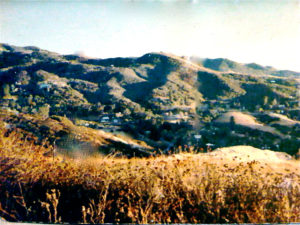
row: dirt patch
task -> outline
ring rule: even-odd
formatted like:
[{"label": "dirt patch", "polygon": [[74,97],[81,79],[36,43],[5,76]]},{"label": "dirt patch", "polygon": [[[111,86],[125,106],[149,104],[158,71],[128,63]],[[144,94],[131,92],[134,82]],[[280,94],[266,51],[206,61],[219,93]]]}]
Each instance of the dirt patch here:
[{"label": "dirt patch", "polygon": [[251,115],[244,113],[236,111],[231,111],[221,115],[215,122],[220,123],[230,123],[231,117],[233,117],[236,125],[238,125],[248,127],[252,129],[260,130],[266,132],[268,132],[274,134],[280,135],[280,133],[274,128],[257,122],[255,118]]}]

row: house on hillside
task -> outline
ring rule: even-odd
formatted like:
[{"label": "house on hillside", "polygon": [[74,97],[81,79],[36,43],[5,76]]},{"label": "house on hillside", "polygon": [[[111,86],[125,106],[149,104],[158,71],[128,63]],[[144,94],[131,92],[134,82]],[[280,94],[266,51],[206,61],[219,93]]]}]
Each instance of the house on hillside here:
[{"label": "house on hillside", "polygon": [[174,123],[187,122],[189,118],[189,117],[182,114],[177,114],[173,115],[165,115],[164,118],[165,121],[170,123]]},{"label": "house on hillside", "polygon": [[42,83],[38,84],[38,86],[40,90],[47,90],[45,91],[49,92],[51,88],[51,84],[45,83]]},{"label": "house on hillside", "polygon": [[115,125],[120,125],[121,123],[121,119],[119,118],[112,118],[112,123]]},{"label": "house on hillside", "polygon": [[105,123],[110,122],[110,117],[108,116],[104,116],[100,118],[100,122]]},{"label": "house on hillside", "polygon": [[209,109],[209,105],[208,104],[205,104],[198,106],[198,110],[203,111],[205,111]]},{"label": "house on hillside", "polygon": [[199,134],[195,134],[194,137],[196,140],[200,140],[202,137],[203,136]]},{"label": "house on hillside", "polygon": [[67,87],[67,86],[66,82],[59,80],[51,80],[51,82],[54,86],[61,87]]},{"label": "house on hillside", "polygon": [[104,123],[110,123],[116,125],[117,125],[121,124],[122,120],[123,119],[121,119],[123,115],[115,116],[117,115],[111,114],[107,114],[103,115],[100,117],[99,122]]},{"label": "house on hillside", "polygon": [[210,148],[215,145],[211,143],[207,143],[206,146]]},{"label": "house on hillside", "polygon": [[277,109],[282,110],[286,108],[286,106],[282,104],[278,104],[271,107],[273,109]]}]

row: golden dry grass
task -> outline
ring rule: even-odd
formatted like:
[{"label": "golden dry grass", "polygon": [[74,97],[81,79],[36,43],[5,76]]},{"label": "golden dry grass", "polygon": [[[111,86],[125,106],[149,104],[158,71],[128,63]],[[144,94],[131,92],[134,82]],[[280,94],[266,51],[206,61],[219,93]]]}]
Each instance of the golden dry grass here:
[{"label": "golden dry grass", "polygon": [[185,153],[169,156],[163,156],[148,158],[117,158],[113,156],[79,159],[74,160],[61,156],[54,159],[44,156],[44,152],[50,150],[22,142],[14,135],[8,137],[0,136],[0,216],[13,221],[68,222],[102,223],[106,222],[117,223],[233,223],[259,223],[300,222],[300,176],[296,166],[299,161],[288,161],[277,162],[277,166],[270,168],[271,164],[254,161],[241,161],[217,158],[201,154]]}]

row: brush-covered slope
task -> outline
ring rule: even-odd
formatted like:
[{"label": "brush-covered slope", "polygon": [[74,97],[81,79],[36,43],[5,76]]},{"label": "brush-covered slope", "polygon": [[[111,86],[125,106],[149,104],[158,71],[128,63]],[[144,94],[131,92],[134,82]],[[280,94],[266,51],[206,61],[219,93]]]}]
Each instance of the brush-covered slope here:
[{"label": "brush-covered slope", "polygon": [[[150,53],[138,58],[89,59],[71,55],[63,56],[33,47],[18,47],[2,44],[0,54],[1,69],[0,74],[0,82],[2,86],[6,84],[21,87],[14,94],[20,96],[19,102],[30,95],[42,97],[33,100],[39,104],[46,103],[51,104],[51,111],[57,111],[57,104],[73,108],[77,105],[88,107],[92,104],[116,104],[120,106],[124,103],[132,109],[140,107],[153,110],[165,107],[182,106],[194,108],[196,104],[206,99],[227,98],[237,96],[246,96],[243,104],[247,106],[247,101],[251,101],[251,93],[253,88],[264,91],[263,95],[269,95],[273,98],[285,98],[280,93],[281,87],[273,88],[256,78],[246,76],[239,80],[232,76],[227,75],[227,77],[216,71],[208,70],[204,67],[196,65],[183,58],[163,53]],[[211,66],[213,70],[224,71],[217,68]]]},{"label": "brush-covered slope", "polygon": [[10,221],[53,223],[86,224],[126,223],[149,224],[180,223],[184,224],[197,223],[213,224],[228,223],[252,223],[256,224],[298,222],[300,218],[299,161],[291,160],[286,154],[260,150],[247,146],[238,146],[226,149],[221,149],[205,154],[182,153],[169,156],[162,155],[157,157],[128,159],[111,156],[103,156],[74,159],[59,157],[54,159],[44,156],[49,149],[35,146],[29,141],[20,140],[14,135],[8,136],[3,134],[0,127],[0,216]]}]

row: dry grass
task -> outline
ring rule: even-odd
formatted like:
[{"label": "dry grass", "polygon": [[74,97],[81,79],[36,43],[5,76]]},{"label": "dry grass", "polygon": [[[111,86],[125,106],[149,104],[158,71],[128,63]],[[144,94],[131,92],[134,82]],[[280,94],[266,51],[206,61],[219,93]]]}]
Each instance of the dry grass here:
[{"label": "dry grass", "polygon": [[270,169],[268,164],[255,161],[248,161],[244,162],[225,159],[217,159],[199,154],[186,153],[170,156],[164,156],[149,158],[136,158],[128,159],[111,156],[76,160],[57,157],[53,160],[44,156],[44,152],[50,150],[37,147],[28,142],[22,142],[14,135],[8,137],[0,136],[0,216],[13,221],[68,222],[101,223],[105,222],[118,223],[222,223],[230,222],[235,223],[259,223],[300,222],[300,180],[299,171],[290,169],[300,161],[295,161],[283,171],[281,167],[287,162],[282,162],[279,171],[275,167]]}]

